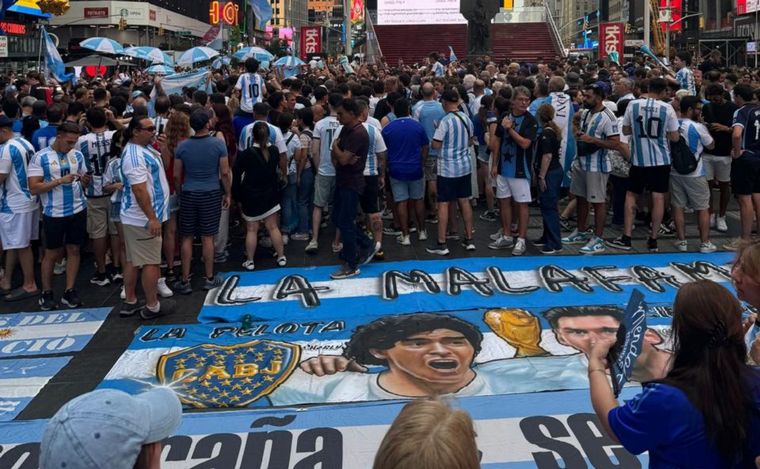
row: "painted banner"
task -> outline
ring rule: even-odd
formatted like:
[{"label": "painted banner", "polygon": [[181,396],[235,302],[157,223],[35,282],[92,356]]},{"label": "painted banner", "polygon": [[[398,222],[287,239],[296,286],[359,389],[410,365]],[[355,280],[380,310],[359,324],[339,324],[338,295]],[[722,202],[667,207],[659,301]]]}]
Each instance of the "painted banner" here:
[{"label": "painted banner", "polygon": [[321,54],[322,44],[321,45],[322,34],[321,27],[317,26],[301,26],[300,43],[301,58],[305,60],[314,55]]},{"label": "painted banner", "polygon": [[[8,359],[0,360],[0,421],[9,421],[16,417],[31,401],[47,383],[54,376],[68,363],[71,357],[65,356],[63,357],[53,357],[42,359]],[[1,464],[0,467],[6,467]]]},{"label": "painted banner", "polygon": [[600,40],[599,47],[599,58],[602,59],[606,58],[611,53],[616,52],[618,56],[622,56],[624,47],[624,23],[599,23],[599,36]]},{"label": "painted banner", "polygon": [[733,257],[732,253],[709,254],[688,253],[635,255],[530,257],[518,258],[507,257],[373,263],[362,267],[360,276],[334,282],[329,276],[335,267],[292,268],[228,274],[222,287],[209,292],[199,316],[201,322],[241,322],[246,314],[265,321],[285,318],[297,322],[325,318],[358,310],[378,315],[426,311],[443,311],[493,307],[539,308],[545,305],[577,306],[599,304],[624,304],[635,287],[641,289],[650,303],[672,302],[678,287],[684,283],[699,279],[710,279],[730,286],[729,264]]},{"label": "painted banner", "polygon": [[[177,434],[165,440],[160,465],[165,469],[212,467],[216,468],[299,469],[319,467],[333,469],[367,469],[372,467],[374,456],[385,433],[404,403],[395,401],[351,406],[327,406],[292,409],[185,414]],[[481,468],[486,469],[554,469],[560,467],[572,469],[623,467],[629,469],[648,467],[648,455],[635,457],[607,437],[592,410],[587,390],[491,397],[471,397],[453,400],[451,404],[467,411],[475,421],[478,449],[482,451]],[[0,467],[38,468],[39,442],[44,430],[45,420],[0,424]],[[629,399],[639,390],[626,388],[621,398]]]},{"label": "painted banner", "polygon": [[[184,89],[189,88],[194,88],[211,93],[212,91],[209,71],[205,67],[194,71],[179,73],[165,77],[161,81],[160,85],[166,95],[178,94],[182,95]],[[154,87],[150,98],[157,96],[158,90]]]}]

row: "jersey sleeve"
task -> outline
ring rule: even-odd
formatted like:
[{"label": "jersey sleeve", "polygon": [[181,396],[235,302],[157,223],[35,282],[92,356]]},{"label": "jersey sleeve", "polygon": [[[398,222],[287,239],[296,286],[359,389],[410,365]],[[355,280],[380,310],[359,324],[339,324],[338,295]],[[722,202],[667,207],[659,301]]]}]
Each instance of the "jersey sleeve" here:
[{"label": "jersey sleeve", "polygon": [[696,127],[700,137],[703,146],[708,147],[714,143],[714,139],[713,138],[705,126],[701,124],[697,123]]},{"label": "jersey sleeve", "polygon": [[[375,154],[380,153],[387,152],[387,147],[383,137],[381,131],[375,127],[370,126],[371,131],[374,131],[375,137]],[[429,142],[425,133],[425,142],[426,146]]]},{"label": "jersey sleeve", "polygon": [[243,85],[242,84],[242,83],[244,79],[244,75],[241,75],[238,79],[237,84],[236,82],[235,89],[237,90],[241,90]]},{"label": "jersey sleeve", "polygon": [[10,156],[10,152],[11,146],[7,146],[0,151],[0,174],[10,174],[12,167],[12,161]]},{"label": "jersey sleeve", "polygon": [[85,159],[82,153],[79,151],[74,150],[74,155],[77,162],[78,171],[77,172],[80,176],[83,175],[89,171],[89,169],[85,163]]},{"label": "jersey sleeve", "polygon": [[44,177],[44,172],[42,166],[42,161],[41,163],[42,156],[40,153],[36,153],[31,159],[28,165],[27,169],[27,173],[29,177]]},{"label": "jersey sleeve", "polygon": [[739,127],[743,128],[745,127],[745,123],[743,117],[744,117],[742,112],[743,108],[741,109],[737,109],[734,114],[733,120],[732,127]]},{"label": "jersey sleeve", "polygon": [[275,129],[275,145],[278,151],[278,153],[282,154],[283,153],[287,153],[287,146],[285,143],[285,141],[281,132],[279,129]]},{"label": "jersey sleeve", "polygon": [[146,166],[144,163],[144,158],[142,155],[134,154],[131,155],[127,154],[123,157],[122,166],[122,171],[126,180],[124,182],[131,186],[138,184],[144,183],[148,181],[148,171]]},{"label": "jersey sleeve", "polygon": [[669,407],[669,402],[673,397],[674,392],[664,389],[662,385],[649,385],[644,391],[622,406],[612,409],[608,414],[609,425],[617,438],[626,449],[633,454],[639,454],[655,448],[666,439],[669,434],[667,417],[672,411]]},{"label": "jersey sleeve", "polygon": [[83,154],[85,160],[85,164],[87,165],[89,170],[90,161],[89,148],[88,141],[85,135],[79,138],[77,144],[76,149]]},{"label": "jersey sleeve", "polygon": [[536,121],[531,119],[529,122],[527,122],[521,134],[521,136],[530,140],[535,141],[538,129]]},{"label": "jersey sleeve", "polygon": [[619,136],[620,130],[615,119],[610,118],[606,120],[603,130],[605,137]]},{"label": "jersey sleeve", "polygon": [[679,123],[676,115],[674,109],[670,106],[666,106],[666,132],[675,132],[679,130]]},{"label": "jersey sleeve", "polygon": [[448,131],[449,125],[449,119],[442,119],[433,136],[433,140],[441,142],[443,141]]},{"label": "jersey sleeve", "polygon": [[622,124],[623,127],[632,127],[632,107],[630,104],[626,109],[626,111],[623,117]]}]

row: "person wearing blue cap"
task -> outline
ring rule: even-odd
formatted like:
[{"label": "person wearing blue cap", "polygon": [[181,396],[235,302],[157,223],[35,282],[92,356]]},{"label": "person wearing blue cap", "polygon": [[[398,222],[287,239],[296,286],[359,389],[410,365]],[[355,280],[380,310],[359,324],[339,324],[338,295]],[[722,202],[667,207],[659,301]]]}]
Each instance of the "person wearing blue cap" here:
[{"label": "person wearing blue cap", "polygon": [[66,403],[48,422],[41,442],[39,463],[40,469],[66,468],[71,469],[150,469],[160,467],[161,441],[172,435],[181,423],[182,407],[177,395],[170,388],[155,388],[134,396],[121,391],[109,389],[99,389],[80,396]]}]

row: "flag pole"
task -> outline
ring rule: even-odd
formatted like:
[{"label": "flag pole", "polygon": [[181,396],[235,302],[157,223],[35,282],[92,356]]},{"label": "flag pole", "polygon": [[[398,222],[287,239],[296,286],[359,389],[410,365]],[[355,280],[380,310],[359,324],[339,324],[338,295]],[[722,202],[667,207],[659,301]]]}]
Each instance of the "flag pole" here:
[{"label": "flag pole", "polygon": [[37,68],[40,73],[42,71],[41,66],[42,54],[42,50],[44,38],[44,33],[45,29],[44,25],[41,25],[40,30],[40,39],[39,44]]}]

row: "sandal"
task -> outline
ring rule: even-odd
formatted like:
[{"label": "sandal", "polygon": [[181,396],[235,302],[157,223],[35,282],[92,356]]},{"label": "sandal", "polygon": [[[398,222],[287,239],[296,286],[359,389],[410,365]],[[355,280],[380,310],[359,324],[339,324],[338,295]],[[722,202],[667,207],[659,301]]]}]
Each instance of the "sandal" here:
[{"label": "sandal", "polygon": [[39,289],[32,292],[27,292],[23,287],[19,287],[14,289],[4,296],[3,300],[7,302],[12,302],[24,300],[30,298],[36,297],[40,295]]}]

